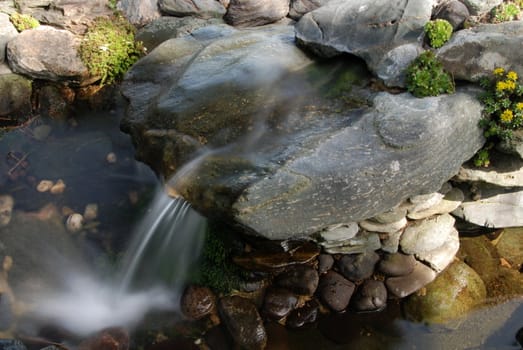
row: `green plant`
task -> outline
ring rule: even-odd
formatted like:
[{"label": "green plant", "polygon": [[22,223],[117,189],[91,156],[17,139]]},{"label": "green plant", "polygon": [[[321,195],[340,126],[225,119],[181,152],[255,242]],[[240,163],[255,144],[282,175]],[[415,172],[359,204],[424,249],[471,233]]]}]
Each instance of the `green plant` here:
[{"label": "green plant", "polygon": [[111,10],[116,11],[117,7],[118,0],[108,0],[108,4],[107,5]]},{"label": "green plant", "polygon": [[518,80],[518,76],[516,72],[512,71],[505,72],[504,68],[496,68],[493,72],[494,78],[485,78],[481,79],[480,84],[485,90],[480,99],[484,106],[483,117],[480,122],[480,126],[484,129],[484,135],[487,140],[487,146],[482,149],[476,156],[474,161],[477,166],[488,166],[490,162],[488,155],[491,147],[499,142],[509,140],[512,136],[512,131],[523,127],[523,85]]},{"label": "green plant", "polygon": [[126,71],[143,55],[144,51],[142,44],[134,40],[135,29],[125,18],[120,15],[116,15],[111,18],[97,18],[87,32],[80,46],[79,51],[80,56],[92,76],[100,76],[100,85],[110,84],[121,78]]},{"label": "green plant", "polygon": [[516,3],[512,2],[504,2],[502,3],[491,11],[491,22],[497,23],[509,21],[517,19],[520,14],[521,10],[521,3],[520,1]]},{"label": "green plant", "polygon": [[10,15],[10,20],[11,22],[19,32],[21,32],[28,29],[32,29],[36,28],[41,24],[35,18],[30,15],[25,14],[21,14],[17,12],[15,12]]},{"label": "green plant", "polygon": [[438,19],[427,22],[424,27],[424,30],[429,40],[429,45],[434,48],[439,48],[445,44],[449,40],[452,35],[453,31],[453,27],[447,20],[441,19]]},{"label": "green plant", "polygon": [[409,66],[406,73],[406,83],[408,91],[417,97],[435,96],[446,93],[453,93],[455,89],[454,81],[451,75],[443,69],[441,62],[437,59],[432,51],[425,51],[418,56]]}]

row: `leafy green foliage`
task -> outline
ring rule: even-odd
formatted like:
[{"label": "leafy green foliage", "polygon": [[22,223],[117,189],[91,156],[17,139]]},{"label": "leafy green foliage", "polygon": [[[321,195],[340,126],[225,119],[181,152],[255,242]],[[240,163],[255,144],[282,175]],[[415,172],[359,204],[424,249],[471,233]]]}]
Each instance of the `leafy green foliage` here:
[{"label": "leafy green foliage", "polygon": [[515,20],[520,16],[522,3],[520,0],[516,2],[503,2],[503,3],[491,10],[491,20],[493,23],[497,23]]},{"label": "leafy green foliage", "polygon": [[484,129],[484,135],[487,140],[487,146],[482,149],[476,156],[474,160],[476,166],[488,166],[490,162],[488,155],[489,149],[498,142],[509,140],[512,136],[512,131],[523,127],[523,85],[519,82],[517,73],[513,71],[505,72],[504,68],[497,68],[493,71],[494,79],[483,78],[480,83],[485,90],[480,99],[484,106],[483,117],[480,122],[480,126]]},{"label": "leafy green foliage", "polygon": [[209,287],[216,292],[225,294],[238,287],[241,277],[241,269],[233,263],[231,257],[233,250],[233,239],[220,228],[212,227],[205,233],[205,240],[201,259],[198,266],[193,283]]},{"label": "leafy green foliage", "polygon": [[437,59],[432,51],[425,51],[418,56],[408,67],[406,75],[407,90],[417,97],[435,96],[446,93],[453,93],[455,89],[454,81],[451,75],[443,69],[441,62]]},{"label": "leafy green foliage", "polygon": [[87,32],[80,46],[79,52],[82,60],[88,69],[91,75],[101,77],[100,84],[110,84],[121,78],[130,67],[143,55],[144,51],[142,44],[134,41],[135,28],[121,15],[116,15],[111,18],[97,18]]},{"label": "leafy green foliage", "polygon": [[447,21],[443,19],[437,19],[428,22],[425,24],[424,29],[425,33],[428,37],[430,46],[434,48],[439,48],[445,44],[451,37],[453,32],[453,28],[451,24]]},{"label": "leafy green foliage", "polygon": [[21,14],[17,12],[15,12],[10,15],[10,20],[14,26],[18,31],[19,32],[21,32],[25,30],[37,28],[40,24],[35,18],[30,15],[25,14]]},{"label": "leafy green foliage", "polygon": [[108,0],[108,4],[107,5],[111,10],[116,11],[117,7],[118,0]]}]

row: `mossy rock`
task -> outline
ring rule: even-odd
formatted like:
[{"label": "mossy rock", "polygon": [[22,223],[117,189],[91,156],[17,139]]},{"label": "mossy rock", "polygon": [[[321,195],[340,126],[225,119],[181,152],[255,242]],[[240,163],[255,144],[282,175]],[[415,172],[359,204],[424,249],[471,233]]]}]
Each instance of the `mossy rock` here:
[{"label": "mossy rock", "polygon": [[415,321],[433,324],[443,324],[461,318],[484,302],[487,294],[485,285],[478,274],[464,262],[459,261],[455,261],[431,283],[427,285],[425,293],[420,293],[413,295],[406,300],[404,304],[404,310],[407,317]]},{"label": "mossy rock", "polygon": [[0,76],[0,91],[3,91],[0,95],[0,116],[21,117],[27,117],[31,110],[31,105],[32,83],[31,81],[20,75],[16,74],[5,74]]}]

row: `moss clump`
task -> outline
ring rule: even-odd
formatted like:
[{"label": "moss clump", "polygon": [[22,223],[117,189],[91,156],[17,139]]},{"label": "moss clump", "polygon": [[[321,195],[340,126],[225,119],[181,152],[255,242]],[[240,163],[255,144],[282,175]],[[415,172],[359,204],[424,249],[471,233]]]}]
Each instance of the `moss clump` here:
[{"label": "moss clump", "polygon": [[515,20],[519,18],[521,11],[521,0],[516,2],[504,2],[498,6],[491,10],[491,22],[498,23]]},{"label": "moss clump", "polygon": [[100,84],[110,84],[122,78],[125,73],[144,53],[143,47],[141,43],[134,40],[135,28],[123,17],[118,14],[111,18],[97,18],[87,32],[80,46],[79,53],[82,60],[92,76],[101,76]]},{"label": "moss clump", "polygon": [[242,272],[240,268],[232,262],[231,258],[233,251],[234,241],[232,237],[226,233],[224,229],[213,225],[207,231],[205,235],[205,240],[202,255],[197,269],[191,282],[210,288],[216,292],[226,294],[234,289],[238,289],[241,279]]},{"label": "moss clump", "polygon": [[425,24],[424,29],[426,36],[428,37],[430,46],[434,48],[439,48],[445,44],[451,37],[453,32],[453,28],[451,24],[447,21],[443,19],[435,19],[437,20],[430,21]]},{"label": "moss clump", "polygon": [[443,69],[441,62],[437,59],[432,51],[425,51],[418,56],[410,65],[407,70],[406,77],[407,90],[417,97],[435,96],[446,93],[453,93],[455,89],[454,81],[451,75]]},{"label": "moss clump", "polygon": [[18,31],[19,32],[21,32],[25,30],[37,28],[40,24],[35,18],[30,15],[17,13],[18,12],[14,12],[14,13],[10,15],[10,20],[11,22]]}]

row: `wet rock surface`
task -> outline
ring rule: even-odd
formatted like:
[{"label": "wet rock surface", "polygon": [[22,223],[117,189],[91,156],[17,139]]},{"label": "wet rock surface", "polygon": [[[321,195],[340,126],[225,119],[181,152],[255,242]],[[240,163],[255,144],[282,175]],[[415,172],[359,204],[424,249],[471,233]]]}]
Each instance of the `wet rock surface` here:
[{"label": "wet rock surface", "polygon": [[346,279],[340,274],[331,270],[326,273],[327,274],[322,275],[318,289],[319,298],[332,310],[338,312],[345,310],[349,303],[355,288],[355,284]]},{"label": "wet rock surface", "polygon": [[192,285],[186,288],[182,296],[180,303],[182,313],[187,317],[192,320],[197,320],[205,317],[215,310],[216,304],[216,298],[213,292],[209,288],[198,286]]},{"label": "wet rock surface", "polygon": [[226,22],[234,26],[258,26],[278,21],[286,16],[289,11],[290,0],[230,0],[227,12],[224,18]]},{"label": "wet rock surface", "polygon": [[372,280],[366,280],[358,287],[356,292],[351,302],[353,307],[357,311],[378,311],[386,307],[387,301],[387,289],[382,281]]},{"label": "wet rock surface", "polygon": [[367,252],[369,253],[358,254],[344,255],[337,263],[339,269],[342,275],[348,279],[354,282],[366,279],[372,276],[376,264],[379,260],[379,255],[374,252]]},{"label": "wet rock surface", "polygon": [[290,291],[285,289],[277,288],[271,288],[265,294],[263,307],[262,309],[264,314],[270,318],[275,320],[279,320],[287,316],[290,312],[294,310],[297,304],[298,300],[297,296]]},{"label": "wet rock surface", "polygon": [[286,320],[286,326],[293,328],[299,328],[307,324],[315,322],[319,314],[319,310],[320,306],[318,302],[314,300],[308,302],[303,306],[295,309],[290,313]]},{"label": "wet rock surface", "polygon": [[281,287],[286,288],[292,291],[297,294],[302,295],[312,295],[315,291],[318,286],[319,279],[317,271],[313,268],[309,266],[305,265],[298,265],[290,268],[286,271],[280,274],[275,277],[275,284]]}]

